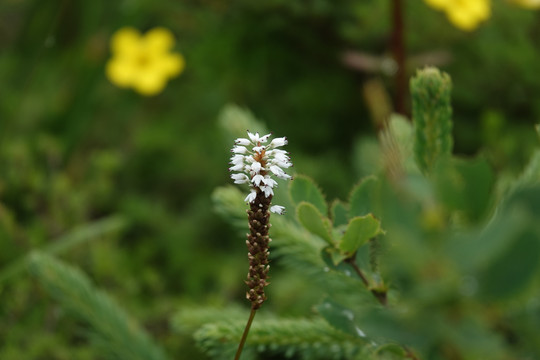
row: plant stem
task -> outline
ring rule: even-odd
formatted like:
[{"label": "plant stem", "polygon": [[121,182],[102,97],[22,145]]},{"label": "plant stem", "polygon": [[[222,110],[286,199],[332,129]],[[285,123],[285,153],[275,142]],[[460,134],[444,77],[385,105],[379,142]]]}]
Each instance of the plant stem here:
[{"label": "plant stem", "polygon": [[351,265],[357,274],[361,279],[364,285],[369,288],[369,283],[366,277],[360,268],[359,268],[354,259],[354,257],[344,260]]},{"label": "plant stem", "polygon": [[406,115],[406,109],[405,102],[407,91],[407,82],[405,64],[405,56],[404,27],[403,0],[392,0],[392,26],[393,24],[391,39],[391,44],[393,56],[397,66],[397,71],[395,75],[395,90],[396,94],[395,103],[395,109],[397,113]]},{"label": "plant stem", "polygon": [[345,262],[349,263],[353,268],[357,274],[361,279],[363,283],[371,292],[374,295],[381,305],[386,306],[387,306],[387,300],[386,291],[381,291],[380,289],[374,288],[370,288],[368,279],[367,278],[363,272],[358,266],[356,262],[355,258],[354,256],[350,258],[345,260]]},{"label": "plant stem", "polygon": [[254,318],[256,313],[256,309],[252,308],[251,311],[249,318],[240,341],[238,349],[235,356],[234,360],[239,360],[245,343]]}]

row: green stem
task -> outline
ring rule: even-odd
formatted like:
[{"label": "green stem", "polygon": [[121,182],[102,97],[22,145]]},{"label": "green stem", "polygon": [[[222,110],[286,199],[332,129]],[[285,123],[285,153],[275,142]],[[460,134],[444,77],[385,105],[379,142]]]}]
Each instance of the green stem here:
[{"label": "green stem", "polygon": [[238,349],[235,356],[234,360],[239,360],[245,343],[254,318],[256,313],[256,309],[252,308],[251,311],[249,318],[240,341]]}]

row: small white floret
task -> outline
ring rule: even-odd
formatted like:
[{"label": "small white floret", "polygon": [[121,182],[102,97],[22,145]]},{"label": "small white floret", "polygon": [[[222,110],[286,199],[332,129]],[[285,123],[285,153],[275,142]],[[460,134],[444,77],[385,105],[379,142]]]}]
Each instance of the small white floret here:
[{"label": "small white floret", "polygon": [[261,137],[260,136],[259,142],[262,143],[266,143],[268,139],[272,134],[270,133],[265,135]]},{"label": "small white floret", "polygon": [[252,203],[256,198],[256,194],[255,190],[252,190],[247,196],[244,201],[248,203]]},{"label": "small white floret", "polygon": [[260,172],[262,167],[260,163],[256,161],[251,165],[251,171],[253,171],[253,172],[258,174]]},{"label": "small white floret", "polygon": [[237,164],[229,168],[229,171],[240,171],[244,169],[244,167],[243,163],[238,163],[240,164]]},{"label": "small white floret", "polygon": [[259,175],[255,175],[251,181],[253,181],[251,182],[257,186],[260,186],[260,184],[263,180],[264,182],[264,177],[262,175],[258,174]]},{"label": "small white floret", "polygon": [[285,145],[288,143],[286,137],[282,137],[280,138],[276,138],[272,140],[269,146],[270,147],[280,147]]},{"label": "small white floret", "polygon": [[279,205],[275,205],[270,207],[270,211],[277,214],[282,215],[285,213],[285,207]]},{"label": "small white floret", "polygon": [[270,167],[270,171],[275,175],[279,177],[281,177],[282,174],[284,174],[284,172],[280,167],[275,165],[271,165]]},{"label": "small white floret", "polygon": [[242,184],[249,183],[249,178],[246,174],[240,173],[235,173],[237,174],[232,174],[231,177],[234,181],[235,184]]},{"label": "small white floret", "polygon": [[245,154],[247,152],[247,148],[243,146],[235,146],[231,151],[236,154]]},{"label": "small white floret", "polygon": [[254,134],[248,131],[248,136],[250,139],[252,143],[257,144],[255,143],[259,142],[259,134],[258,132]]},{"label": "small white floret", "polygon": [[236,145],[247,146],[252,144],[250,140],[245,138],[239,138],[235,140]]},{"label": "small white floret", "polygon": [[261,186],[260,189],[264,192],[265,196],[266,197],[273,196],[274,194],[272,188],[268,186]]},{"label": "small white floret", "polygon": [[270,177],[271,176],[266,175],[263,180],[262,180],[264,184],[272,188],[276,186],[277,184],[277,182]]}]

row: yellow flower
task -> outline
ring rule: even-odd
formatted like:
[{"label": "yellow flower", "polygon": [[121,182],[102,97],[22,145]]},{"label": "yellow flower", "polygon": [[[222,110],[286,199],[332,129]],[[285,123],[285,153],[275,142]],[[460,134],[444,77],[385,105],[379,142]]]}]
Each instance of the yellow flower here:
[{"label": "yellow flower", "polygon": [[436,9],[444,11],[452,24],[461,29],[467,31],[473,31],[481,22],[486,20],[491,14],[490,4],[489,0],[424,0],[427,4]]},{"label": "yellow flower", "polygon": [[185,67],[185,61],[181,54],[169,52],[174,45],[174,37],[168,29],[157,27],[142,35],[135,29],[128,26],[117,31],[111,38],[111,47],[112,57],[106,65],[106,75],[111,82],[120,87],[127,88],[131,87],[143,95],[154,95],[161,92],[169,79],[179,75]]},{"label": "yellow flower", "polygon": [[512,2],[523,7],[530,9],[540,9],[540,0],[512,0]]}]

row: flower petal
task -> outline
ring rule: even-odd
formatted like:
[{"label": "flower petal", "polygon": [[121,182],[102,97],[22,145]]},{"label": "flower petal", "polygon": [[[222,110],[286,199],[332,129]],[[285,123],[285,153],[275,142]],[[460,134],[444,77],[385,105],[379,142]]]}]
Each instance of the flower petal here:
[{"label": "flower petal", "polygon": [[150,30],[144,35],[143,39],[146,47],[151,51],[162,52],[166,52],[170,50],[174,45],[174,36],[171,31],[165,28],[161,27],[157,27]]},{"label": "flower petal", "polygon": [[141,72],[134,78],[133,83],[133,87],[140,93],[147,96],[159,94],[163,90],[166,85],[166,78],[157,73],[146,71],[148,72]]},{"label": "flower petal", "polygon": [[117,56],[108,61],[106,65],[106,75],[109,80],[114,84],[120,87],[127,87],[131,86],[133,79],[134,75],[136,75],[136,72],[129,59]]},{"label": "flower petal", "polygon": [[244,201],[250,203],[252,203],[256,198],[256,193],[253,189],[247,196]]},{"label": "flower petal", "polygon": [[270,207],[270,211],[277,214],[282,215],[285,213],[285,207],[279,205],[275,205]]},{"label": "flower petal", "polygon": [[141,46],[141,36],[140,32],[136,29],[132,27],[125,27],[120,29],[114,33],[111,39],[111,51],[115,54],[122,54],[131,53]]}]

